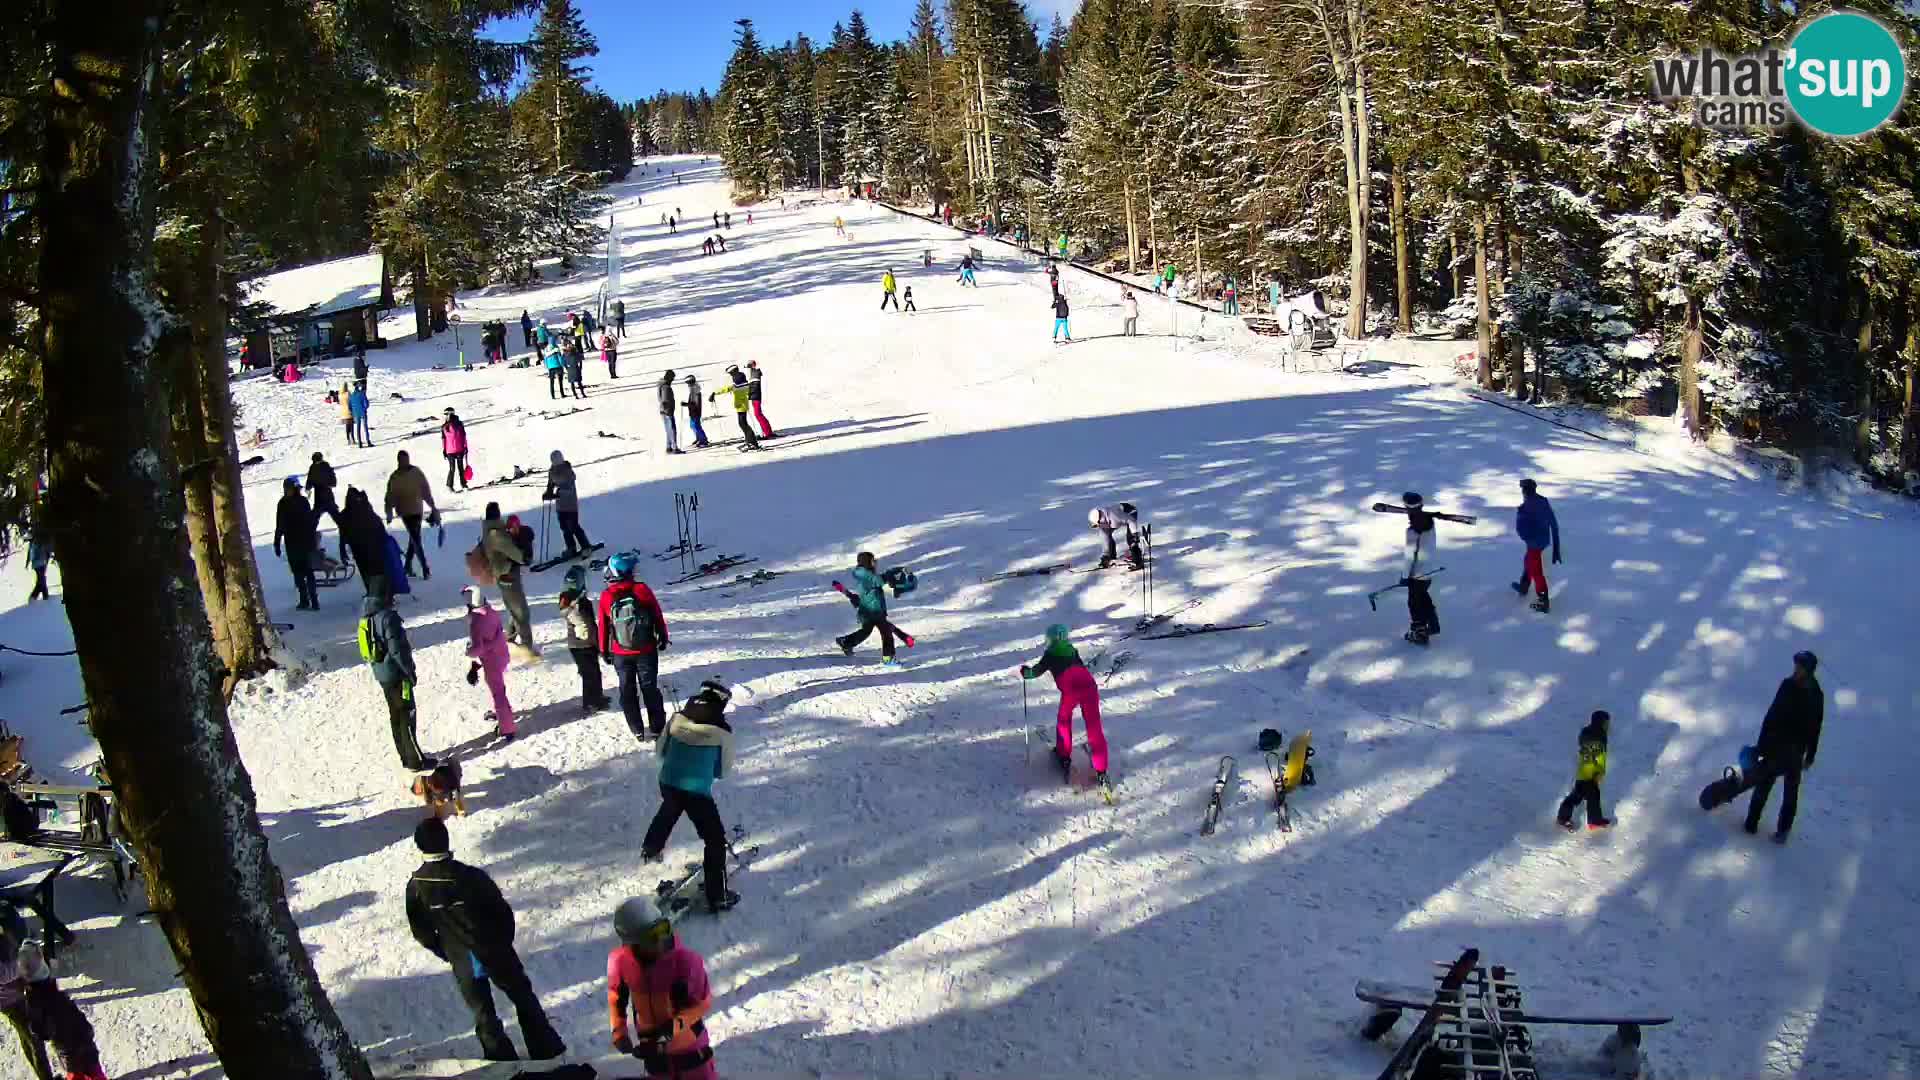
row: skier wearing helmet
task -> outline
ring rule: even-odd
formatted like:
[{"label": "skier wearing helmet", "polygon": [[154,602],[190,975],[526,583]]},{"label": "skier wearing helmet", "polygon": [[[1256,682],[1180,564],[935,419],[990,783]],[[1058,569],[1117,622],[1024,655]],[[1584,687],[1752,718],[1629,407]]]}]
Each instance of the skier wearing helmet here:
[{"label": "skier wearing helmet", "polygon": [[690,428],[694,436],[693,446],[698,449],[711,445],[701,423],[702,413],[701,389],[696,376],[690,373],[684,379],[687,397],[684,403],[688,413]]},{"label": "skier wearing helmet", "polygon": [[1020,666],[1019,673],[1025,680],[1051,673],[1061,694],[1057,715],[1055,757],[1064,777],[1071,779],[1072,713],[1078,706],[1086,729],[1086,738],[1096,782],[1104,785],[1107,781],[1108,751],[1100,716],[1098,686],[1070,641],[1068,626],[1054,623],[1047,628],[1042,655],[1032,664]]},{"label": "skier wearing helmet", "polygon": [[1117,556],[1115,536],[1116,531],[1124,530],[1128,547],[1128,560],[1131,567],[1137,570],[1146,562],[1139,546],[1137,507],[1129,501],[1095,508],[1088,512],[1089,526],[1104,532],[1106,544],[1105,551],[1099,565],[1103,568],[1112,564]]},{"label": "skier wearing helmet", "polygon": [[[601,656],[613,664],[618,674],[621,705],[631,732],[639,739],[658,738],[667,725],[664,704],[658,684],[658,653],[670,646],[666,619],[657,598],[645,583],[634,578],[639,556],[628,550],[612,557],[606,565],[610,583],[598,601],[598,643]],[[644,701],[645,719],[640,710]]]},{"label": "skier wearing helmet", "polygon": [[607,964],[608,1001],[613,1049],[637,1057],[651,1078],[673,1078],[677,1080],[713,1080],[717,1077],[704,1018],[711,1006],[711,993],[704,962],[698,953],[680,943],[667,916],[652,899],[636,897],[624,901],[614,914],[614,931],[620,943],[609,953]]},{"label": "skier wearing helmet", "polygon": [[724,825],[712,793],[714,782],[730,774],[733,760],[733,732],[724,715],[731,693],[717,681],[707,680],[674,716],[656,743],[661,762],[658,780],[661,803],[642,840],[642,859],[649,862],[660,861],[675,825],[683,814],[691,819],[703,844],[702,880],[708,911],[715,914],[733,907],[740,897],[726,888],[727,839]]}]

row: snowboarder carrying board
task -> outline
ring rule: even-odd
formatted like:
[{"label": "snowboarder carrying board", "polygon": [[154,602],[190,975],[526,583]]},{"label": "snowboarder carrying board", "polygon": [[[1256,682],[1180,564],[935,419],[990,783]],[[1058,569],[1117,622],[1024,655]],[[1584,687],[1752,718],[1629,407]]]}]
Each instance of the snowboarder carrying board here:
[{"label": "snowboarder carrying board", "polygon": [[1522,578],[1511,585],[1517,595],[1525,596],[1529,581],[1534,586],[1536,597],[1532,605],[1533,610],[1544,613],[1549,612],[1549,588],[1542,563],[1542,554],[1551,541],[1553,565],[1561,562],[1560,530],[1549,500],[1537,493],[1535,481],[1529,477],[1520,481],[1523,500],[1516,512],[1515,530],[1526,546]]},{"label": "snowboarder carrying board", "polygon": [[1055,623],[1046,629],[1042,655],[1031,664],[1021,666],[1018,671],[1024,680],[1050,673],[1061,695],[1056,721],[1055,758],[1065,778],[1071,775],[1072,719],[1075,708],[1080,710],[1086,730],[1086,738],[1096,783],[1107,786],[1108,750],[1100,715],[1098,686],[1071,642],[1067,625]]},{"label": "snowboarder carrying board", "polygon": [[1576,828],[1572,816],[1575,807],[1584,800],[1588,829],[1608,828],[1613,822],[1602,813],[1600,786],[1606,775],[1610,714],[1603,709],[1592,712],[1589,723],[1579,732],[1575,782],[1559,806],[1555,820],[1561,827],[1571,831]]},{"label": "snowboarder carrying board", "polygon": [[1823,719],[1824,693],[1814,674],[1819,660],[1810,650],[1795,653],[1793,674],[1782,680],[1764,719],[1757,744],[1759,764],[1744,825],[1746,833],[1755,834],[1776,778],[1785,777],[1785,791],[1773,840],[1784,845],[1795,820],[1802,770],[1811,768],[1817,752]]}]

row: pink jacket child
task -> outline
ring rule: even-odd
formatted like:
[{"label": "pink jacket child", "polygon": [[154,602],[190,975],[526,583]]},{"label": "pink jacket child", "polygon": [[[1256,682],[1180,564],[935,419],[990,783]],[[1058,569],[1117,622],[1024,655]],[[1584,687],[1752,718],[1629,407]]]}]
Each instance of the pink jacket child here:
[{"label": "pink jacket child", "polygon": [[[517,733],[514,712],[507,695],[504,674],[510,662],[509,650],[499,614],[491,608],[477,586],[469,586],[464,589],[468,606],[468,622],[470,642],[466,654],[475,660],[480,674],[484,675],[493,703],[498,736],[511,740]],[[475,672],[469,671],[469,682],[477,681]]]},{"label": "pink jacket child", "polygon": [[615,931],[622,943],[609,953],[607,966],[608,996],[613,1048],[636,1057],[655,1080],[718,1080],[704,1018],[711,1008],[710,986],[702,957],[679,942],[668,917],[653,898],[635,898],[625,901],[615,913]]},{"label": "pink jacket child", "polygon": [[[448,456],[465,455],[468,451],[467,437],[464,424],[456,418],[450,416],[443,424],[441,430],[443,445],[443,454]],[[446,411],[450,414],[454,411],[450,409]]]}]

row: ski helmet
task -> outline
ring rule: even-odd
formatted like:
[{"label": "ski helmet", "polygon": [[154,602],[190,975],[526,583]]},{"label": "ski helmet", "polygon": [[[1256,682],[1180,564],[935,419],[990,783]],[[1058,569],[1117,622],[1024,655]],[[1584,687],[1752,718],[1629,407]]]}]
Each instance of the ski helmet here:
[{"label": "ski helmet", "polygon": [[1796,666],[1803,668],[1809,675],[1813,675],[1817,669],[1818,659],[1816,655],[1810,651],[1803,650],[1794,654],[1793,660]]},{"label": "ski helmet", "polygon": [[607,570],[610,580],[630,580],[638,564],[638,559],[634,552],[626,551],[615,555],[608,560]]},{"label": "ski helmet", "polygon": [[1098,508],[1088,510],[1087,519],[1091,527],[1100,527],[1102,523],[1102,511]]},{"label": "ski helmet", "polygon": [[1045,645],[1050,648],[1055,646],[1069,644],[1069,628],[1064,624],[1056,623],[1048,626],[1045,632]]},{"label": "ski helmet", "polygon": [[584,591],[586,586],[586,568],[581,565],[574,565],[567,570],[563,582],[564,589],[570,591]]},{"label": "ski helmet", "polygon": [[1402,499],[1403,505],[1409,508],[1420,508],[1423,504],[1422,496],[1416,492],[1409,491],[1403,494]]},{"label": "ski helmet", "polygon": [[633,897],[622,902],[614,914],[614,931],[621,944],[658,948],[663,947],[672,937],[671,920],[653,899],[642,897]]}]

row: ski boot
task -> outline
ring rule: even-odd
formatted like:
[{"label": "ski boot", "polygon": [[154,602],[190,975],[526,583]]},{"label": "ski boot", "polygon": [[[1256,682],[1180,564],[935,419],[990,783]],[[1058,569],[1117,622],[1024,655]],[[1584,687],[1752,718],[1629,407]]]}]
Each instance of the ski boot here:
[{"label": "ski boot", "polygon": [[1562,829],[1569,832],[1577,832],[1577,826],[1571,818],[1558,818],[1555,823]]},{"label": "ski boot", "polygon": [[1062,774],[1063,782],[1071,783],[1071,755],[1062,755],[1056,748],[1054,754],[1055,762]]},{"label": "ski boot", "polygon": [[844,656],[851,657],[853,654],[853,646],[842,640],[836,638],[836,643],[842,652]]},{"label": "ski boot", "polygon": [[1422,626],[1416,625],[1409,629],[1404,636],[1406,641],[1423,646],[1429,644],[1430,636]]},{"label": "ski boot", "polygon": [[1522,580],[1511,583],[1510,586],[1517,596],[1524,597],[1527,591],[1527,583],[1523,578]]},{"label": "ski boot", "polygon": [[720,898],[707,900],[707,910],[710,915],[716,915],[734,908],[739,902],[741,898],[737,892],[727,889]]},{"label": "ski boot", "polygon": [[661,851],[654,851],[650,852],[644,849],[641,851],[641,860],[643,864],[658,864],[664,861],[664,853]]},{"label": "ski boot", "polygon": [[1613,819],[1607,818],[1601,818],[1587,823],[1587,828],[1591,831],[1595,831],[1603,829],[1610,828],[1614,823]]},{"label": "ski boot", "polygon": [[882,659],[882,666],[888,668],[897,667],[899,663],[896,657],[892,656],[884,656]]},{"label": "ski boot", "polygon": [[1530,606],[1533,611],[1541,613],[1549,613],[1550,609],[1549,597],[1547,593],[1543,592],[1537,594],[1534,600]]}]

